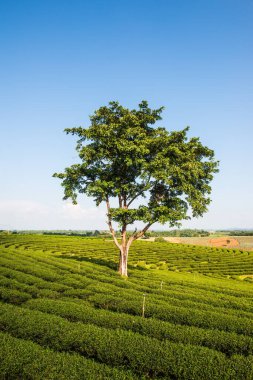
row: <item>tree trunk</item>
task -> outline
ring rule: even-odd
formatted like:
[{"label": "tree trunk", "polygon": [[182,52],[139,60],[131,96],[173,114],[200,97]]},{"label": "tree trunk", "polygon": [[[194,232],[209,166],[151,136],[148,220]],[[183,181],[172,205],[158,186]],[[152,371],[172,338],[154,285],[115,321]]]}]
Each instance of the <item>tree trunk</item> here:
[{"label": "tree trunk", "polygon": [[126,246],[122,246],[120,250],[119,257],[119,264],[118,271],[121,275],[126,277],[128,276],[127,271],[128,252],[128,247]]},{"label": "tree trunk", "polygon": [[[120,249],[119,256],[119,261],[118,272],[122,275],[120,276],[128,277],[127,265],[128,261],[128,255],[129,249],[132,243],[137,239],[143,236],[144,234],[151,225],[153,223],[148,223],[143,229],[143,230],[137,233],[136,234],[136,230],[128,240],[127,235],[127,226],[125,223],[122,227],[121,234],[122,239],[121,240],[121,244],[119,244],[112,226],[110,218],[108,224],[115,243],[118,248]],[[108,211],[109,209],[109,202],[108,204]]]}]

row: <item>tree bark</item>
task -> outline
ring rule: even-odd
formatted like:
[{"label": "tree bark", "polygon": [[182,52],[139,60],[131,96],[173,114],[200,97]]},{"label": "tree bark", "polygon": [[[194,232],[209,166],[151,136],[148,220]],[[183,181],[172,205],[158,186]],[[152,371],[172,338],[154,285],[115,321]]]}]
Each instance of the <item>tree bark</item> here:
[{"label": "tree bark", "polygon": [[128,255],[129,249],[132,243],[137,239],[143,236],[148,229],[152,224],[153,223],[148,223],[143,229],[142,231],[136,232],[128,239],[127,240],[126,230],[127,226],[123,225],[122,229],[122,233],[121,237],[122,237],[121,245],[119,246],[120,250],[119,257],[119,263],[118,272],[123,276],[128,277],[127,264],[128,266]]},{"label": "tree bark", "polygon": [[[128,277],[128,272],[127,268],[128,260],[128,255],[129,249],[133,241],[143,236],[148,229],[153,223],[149,223],[139,232],[135,231],[129,239],[127,237],[127,224],[123,224],[121,231],[121,245],[116,236],[115,230],[113,229],[111,216],[110,213],[110,205],[109,198],[106,199],[107,210],[108,224],[110,232],[116,245],[120,249],[119,258],[119,262],[118,271],[123,277]],[[119,195],[119,207],[127,209],[128,207],[127,202],[125,194],[123,197]]]},{"label": "tree bark", "polygon": [[119,255],[119,263],[118,272],[123,276],[128,277],[127,267],[128,257],[128,248],[125,244],[125,246],[121,246],[120,252]]}]

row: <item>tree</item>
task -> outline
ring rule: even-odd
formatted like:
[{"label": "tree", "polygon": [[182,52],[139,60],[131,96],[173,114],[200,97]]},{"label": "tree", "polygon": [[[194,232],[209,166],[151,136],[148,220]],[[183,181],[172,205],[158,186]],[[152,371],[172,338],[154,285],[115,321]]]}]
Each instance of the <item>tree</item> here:
[{"label": "tree", "polygon": [[[210,182],[213,178],[213,174],[218,171],[218,162],[214,160],[214,151],[202,145],[198,138],[187,138],[188,127],[180,131],[174,131],[170,132],[161,127],[154,128],[153,124],[160,120],[163,107],[153,110],[149,108],[147,101],[142,101],[137,109],[130,110],[122,106],[117,102],[110,102],[108,106],[104,106],[95,111],[90,117],[91,125],[87,128],[78,127],[65,129],[66,133],[78,136],[76,149],[80,158],[80,162],[65,169],[64,173],[55,173],[54,177],[61,178],[64,189],[64,199],[70,199],[76,205],[78,193],[93,197],[97,206],[105,202],[107,209],[107,220],[110,232],[116,245],[120,250],[118,271],[122,275],[127,276],[127,264],[129,249],[133,241],[143,236],[150,226],[156,222],[163,223],[168,222],[170,226],[179,226],[181,220],[190,219],[188,215],[189,209],[193,217],[202,216],[210,202],[209,195],[211,191]],[[128,236],[127,227],[136,221],[143,221],[145,226],[140,230],[136,230]],[[117,222],[120,227],[121,238],[117,238],[116,233],[113,227],[113,222]],[[113,207],[112,200],[117,202],[117,207]]]}]

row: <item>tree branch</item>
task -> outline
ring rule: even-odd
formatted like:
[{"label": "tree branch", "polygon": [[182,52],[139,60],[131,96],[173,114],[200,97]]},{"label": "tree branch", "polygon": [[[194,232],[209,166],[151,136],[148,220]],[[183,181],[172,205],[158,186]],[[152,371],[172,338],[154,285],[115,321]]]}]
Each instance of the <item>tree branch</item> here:
[{"label": "tree branch", "polygon": [[128,208],[126,195],[124,193],[123,198],[123,205],[126,210]]},{"label": "tree branch", "polygon": [[138,193],[128,202],[127,206],[128,208],[137,197],[138,199],[138,195],[139,197],[143,192],[145,190],[142,190],[142,191]]},{"label": "tree branch", "polygon": [[150,222],[140,231],[138,233],[136,229],[135,231],[129,239],[127,244],[128,248],[129,248],[132,243],[132,242],[141,237],[145,234],[145,233],[150,227],[154,222]]},{"label": "tree branch", "polygon": [[108,197],[106,200],[107,211],[108,221],[107,223],[109,227],[110,232],[113,237],[115,243],[120,250],[121,248],[121,247],[116,237],[115,230],[113,229],[112,222],[110,215],[110,205]]},{"label": "tree branch", "polygon": [[144,228],[135,235],[135,239],[133,240],[135,240],[143,236],[145,233],[150,227],[154,222],[149,222]]},{"label": "tree branch", "polygon": [[149,183],[151,178],[151,176],[149,176],[149,177],[146,184],[144,185],[143,189],[139,192],[128,202],[127,207],[129,207],[135,199],[139,197],[145,190],[145,189]]}]

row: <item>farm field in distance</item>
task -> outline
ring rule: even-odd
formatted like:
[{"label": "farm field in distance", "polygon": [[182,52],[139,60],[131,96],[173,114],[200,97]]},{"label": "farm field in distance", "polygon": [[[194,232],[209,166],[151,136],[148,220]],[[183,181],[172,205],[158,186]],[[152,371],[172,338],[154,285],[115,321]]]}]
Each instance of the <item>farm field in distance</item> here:
[{"label": "farm field in distance", "polygon": [[122,278],[116,273],[118,252],[111,240],[103,239],[63,236],[0,234],[0,296],[1,300],[0,315],[0,379],[172,379],[253,380],[253,252],[239,247],[227,248],[162,242],[136,241],[130,249],[129,260],[129,279]]},{"label": "farm field in distance", "polygon": [[[236,236],[222,235],[214,236],[210,235],[205,237],[164,237],[165,240],[172,243],[188,244],[213,247],[228,248],[236,248],[246,250],[253,250],[253,236]],[[154,237],[147,240],[154,241],[155,239]]]}]

